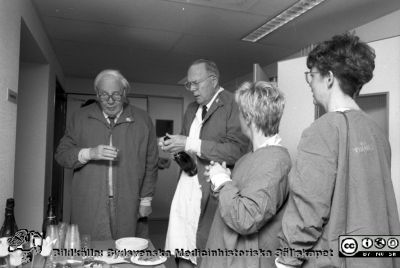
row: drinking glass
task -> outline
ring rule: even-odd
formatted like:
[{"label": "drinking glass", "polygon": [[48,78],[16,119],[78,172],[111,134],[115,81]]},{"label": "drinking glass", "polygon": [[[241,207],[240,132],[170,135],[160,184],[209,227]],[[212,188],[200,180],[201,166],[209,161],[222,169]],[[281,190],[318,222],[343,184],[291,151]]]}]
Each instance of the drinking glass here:
[{"label": "drinking glass", "polygon": [[64,248],[67,249],[77,249],[77,250],[81,249],[80,242],[80,238],[78,226],[77,224],[72,224],[68,226],[65,241]]},{"label": "drinking glass", "polygon": [[[77,224],[72,224],[67,227],[64,248],[68,250],[73,249],[80,250],[81,248],[80,238],[79,229]],[[67,261],[65,262],[72,264],[82,264],[83,260],[84,259],[80,256],[76,256],[72,255],[74,256],[68,256]]]},{"label": "drinking glass", "polygon": [[59,243],[60,241],[59,245],[61,249],[64,248],[65,240],[68,224],[65,222],[59,222],[58,227],[59,225],[59,231],[58,229],[59,235]]}]

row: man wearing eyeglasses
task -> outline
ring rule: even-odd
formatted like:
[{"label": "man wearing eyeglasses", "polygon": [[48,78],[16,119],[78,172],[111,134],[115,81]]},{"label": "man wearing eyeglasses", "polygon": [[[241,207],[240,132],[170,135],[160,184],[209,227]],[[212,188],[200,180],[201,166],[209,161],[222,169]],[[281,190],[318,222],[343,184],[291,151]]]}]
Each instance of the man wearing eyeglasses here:
[{"label": "man wearing eyeglasses", "polygon": [[93,240],[102,240],[117,239],[121,237],[135,236],[137,217],[147,217],[151,212],[151,202],[157,178],[157,171],[158,151],[155,130],[151,120],[147,113],[129,104],[126,95],[130,87],[128,82],[117,70],[104,70],[97,75],[94,82],[97,102],[84,107],[74,114],[67,126],[66,132],[57,149],[55,157],[59,164],[74,171],[72,185],[72,211],[71,222],[79,224],[80,234],[90,234]]},{"label": "man wearing eyeglasses", "polygon": [[[161,149],[172,154],[182,151],[186,151],[194,157],[197,167],[197,174],[192,176],[182,171],[171,206],[168,231],[166,241],[166,250],[170,250],[173,255],[176,249],[181,250],[192,250],[205,248],[206,243],[217,205],[217,199],[210,194],[210,184],[206,180],[204,173],[205,167],[212,161],[221,163],[225,161],[231,168],[239,158],[248,150],[248,139],[241,133],[239,118],[239,112],[232,93],[224,90],[219,84],[219,72],[215,63],[211,61],[200,59],[191,64],[188,71],[186,89],[192,92],[195,99],[188,107],[184,116],[182,135],[168,135],[170,139],[159,142]],[[192,255],[177,256],[178,267],[192,267],[198,263],[197,255]]]}]

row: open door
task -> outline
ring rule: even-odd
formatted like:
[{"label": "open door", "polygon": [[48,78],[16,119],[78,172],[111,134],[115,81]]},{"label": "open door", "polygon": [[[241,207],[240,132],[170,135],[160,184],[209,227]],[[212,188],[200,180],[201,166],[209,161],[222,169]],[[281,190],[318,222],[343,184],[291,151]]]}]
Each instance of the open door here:
[{"label": "open door", "polygon": [[[55,103],[54,131],[54,149],[55,151],[60,140],[63,136],[65,131],[66,123],[67,103],[67,99],[66,95],[59,82],[56,82]],[[63,220],[63,204],[64,182],[64,169],[57,163],[53,156],[53,161],[51,194],[56,205],[56,215],[58,216],[58,220]]]}]

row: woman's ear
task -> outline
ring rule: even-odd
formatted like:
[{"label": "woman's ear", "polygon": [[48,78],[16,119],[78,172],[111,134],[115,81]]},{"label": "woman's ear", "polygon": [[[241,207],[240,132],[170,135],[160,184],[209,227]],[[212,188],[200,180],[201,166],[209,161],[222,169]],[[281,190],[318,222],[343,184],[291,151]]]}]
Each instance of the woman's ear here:
[{"label": "woman's ear", "polygon": [[327,78],[327,87],[330,88],[333,86],[334,80],[334,76],[332,71],[328,71]]}]

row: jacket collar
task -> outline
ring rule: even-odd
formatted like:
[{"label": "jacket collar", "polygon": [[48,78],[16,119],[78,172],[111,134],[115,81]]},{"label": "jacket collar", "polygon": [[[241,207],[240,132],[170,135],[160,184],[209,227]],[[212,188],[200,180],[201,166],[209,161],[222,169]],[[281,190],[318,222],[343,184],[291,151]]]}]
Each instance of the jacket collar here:
[{"label": "jacket collar", "polygon": [[[208,110],[206,115],[203,121],[203,123],[208,120],[209,117],[217,110],[221,107],[225,105],[224,104],[227,100],[227,96],[225,90],[224,90],[220,92],[213,102]],[[193,122],[195,116],[198,109],[200,105],[196,103],[197,104],[192,107],[194,107],[192,110],[188,111],[190,120],[190,122]]]},{"label": "jacket collar", "polygon": [[214,101],[207,112],[205,117],[203,121],[203,123],[208,120],[209,117],[220,107],[224,105],[223,101],[221,100],[220,95],[224,92],[220,92],[219,94]]},{"label": "jacket collar", "polygon": [[[93,104],[92,104],[88,113],[88,118],[90,118],[98,120],[102,122],[107,126],[109,125],[102,111],[100,104],[97,102]],[[134,115],[132,110],[130,109],[129,104],[124,104],[123,112],[122,113],[119,117],[116,123],[116,124],[129,123],[134,122]]]}]

